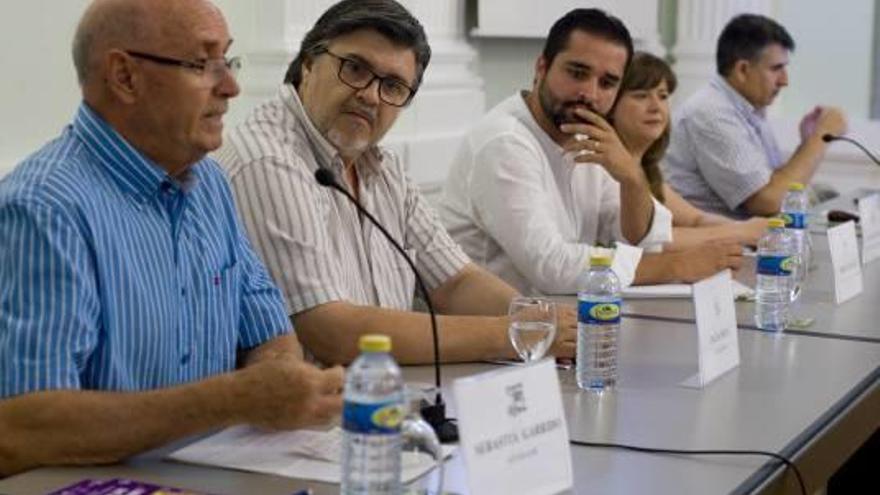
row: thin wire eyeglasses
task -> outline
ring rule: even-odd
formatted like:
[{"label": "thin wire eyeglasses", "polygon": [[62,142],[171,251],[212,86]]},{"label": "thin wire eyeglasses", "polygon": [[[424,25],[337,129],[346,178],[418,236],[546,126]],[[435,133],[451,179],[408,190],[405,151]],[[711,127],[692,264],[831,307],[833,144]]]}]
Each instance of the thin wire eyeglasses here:
[{"label": "thin wire eyeglasses", "polygon": [[131,50],[126,50],[125,53],[133,57],[168,66],[180,67],[192,70],[201,75],[207,74],[211,76],[211,81],[214,85],[221,80],[226,75],[227,71],[232,75],[233,79],[237,78],[238,73],[242,66],[242,58],[237,56],[228,58],[214,58],[197,61],[191,61],[161,56],[143,52]]}]

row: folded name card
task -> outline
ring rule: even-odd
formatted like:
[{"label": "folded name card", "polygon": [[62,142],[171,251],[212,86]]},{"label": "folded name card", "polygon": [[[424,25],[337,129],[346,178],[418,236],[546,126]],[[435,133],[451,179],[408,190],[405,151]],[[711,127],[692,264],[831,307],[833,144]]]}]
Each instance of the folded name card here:
[{"label": "folded name card", "polygon": [[731,276],[730,270],[725,270],[713,276],[693,284],[695,314],[698,339],[698,374],[684,382],[685,386],[699,388],[703,387],[723,374],[737,367],[740,361],[736,316],[732,295]]},{"label": "folded name card", "polygon": [[556,367],[551,358],[535,364],[504,369],[455,380],[453,387],[459,421],[460,443],[466,468],[470,493],[475,495],[494,494],[549,495],[571,488],[573,483],[570,447]]}]

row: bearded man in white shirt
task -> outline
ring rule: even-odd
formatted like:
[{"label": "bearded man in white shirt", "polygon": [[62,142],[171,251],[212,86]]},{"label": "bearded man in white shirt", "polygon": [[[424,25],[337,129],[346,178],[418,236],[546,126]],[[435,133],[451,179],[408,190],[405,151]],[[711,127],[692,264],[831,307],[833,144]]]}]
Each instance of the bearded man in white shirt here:
[{"label": "bearded man in white shirt", "polygon": [[487,267],[524,293],[572,293],[596,243],[617,246],[612,268],[625,284],[698,280],[726,268],[739,268],[742,248],[734,243],[719,243],[686,251],[642,254],[642,250],[659,251],[664,243],[671,241],[671,213],[652,197],[646,176],[605,117],[615,101],[621,80],[633,53],[631,36],[620,20],[597,9],[575,9],[557,21],[551,29],[542,54],[537,60],[532,90],[513,95],[493,109],[467,134],[450,171],[440,204],[441,218],[451,234],[473,260]]}]

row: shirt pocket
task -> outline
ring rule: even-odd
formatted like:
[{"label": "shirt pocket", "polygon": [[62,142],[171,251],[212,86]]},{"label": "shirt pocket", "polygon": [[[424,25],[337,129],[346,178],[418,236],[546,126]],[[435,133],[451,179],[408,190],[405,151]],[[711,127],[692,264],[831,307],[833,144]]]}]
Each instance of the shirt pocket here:
[{"label": "shirt pocket", "polygon": [[202,279],[200,286],[200,299],[197,303],[203,310],[202,326],[196,330],[206,338],[203,345],[206,352],[206,359],[213,374],[234,369],[241,315],[241,263],[233,262],[217,269],[211,269]]}]

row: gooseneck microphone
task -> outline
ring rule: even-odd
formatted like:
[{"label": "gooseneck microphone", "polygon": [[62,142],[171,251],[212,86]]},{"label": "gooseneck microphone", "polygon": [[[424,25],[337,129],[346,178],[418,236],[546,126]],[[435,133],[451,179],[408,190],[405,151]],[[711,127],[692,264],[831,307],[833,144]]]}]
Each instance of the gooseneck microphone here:
[{"label": "gooseneck microphone", "polygon": [[858,141],[852,138],[845,136],[838,136],[826,133],[822,136],[822,140],[827,143],[838,141],[844,141],[852,144],[857,147],[862,151],[876,164],[880,167],[880,160],[870,151]]},{"label": "gooseneck microphone", "polygon": [[346,189],[340,185],[333,170],[325,167],[319,167],[314,174],[316,181],[321,185],[335,190],[345,196],[371,223],[375,225],[406,261],[414,274],[417,285],[424,298],[430,317],[432,331],[436,393],[434,404],[431,404],[424,400],[420,411],[423,417],[432,427],[442,443],[454,442],[458,440],[458,429],[456,424],[450,419],[446,417],[446,408],[442,397],[439,346],[439,335],[437,327],[435,311],[425,284],[413,261],[406,253],[403,248],[376,218],[360,204],[358,200]]}]

